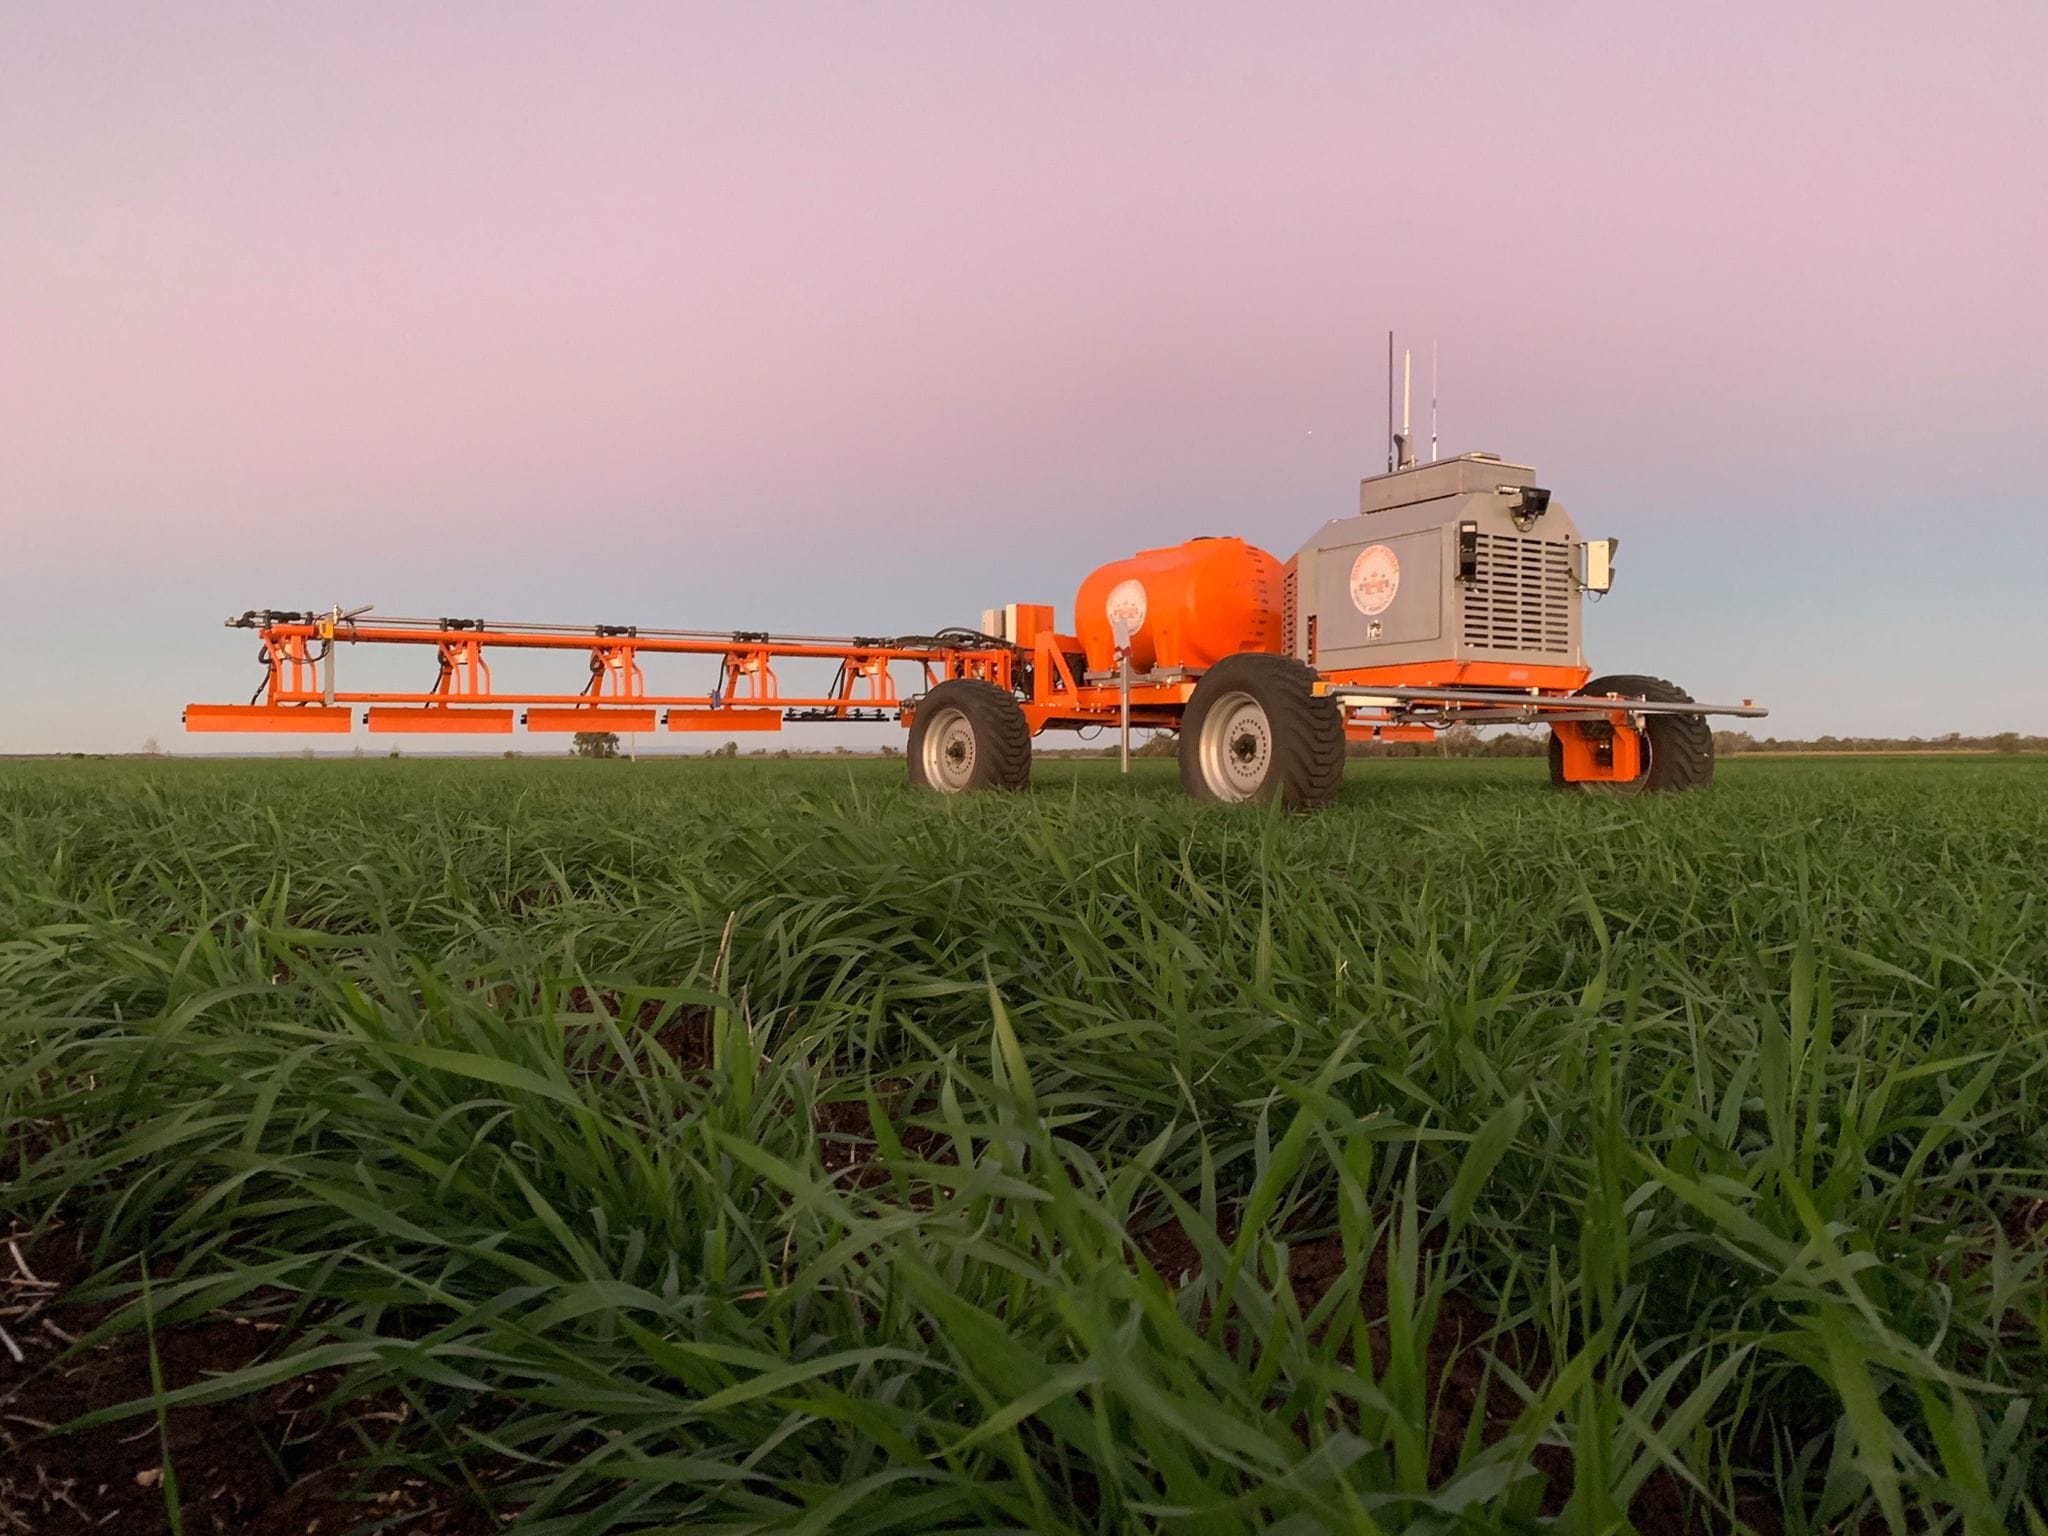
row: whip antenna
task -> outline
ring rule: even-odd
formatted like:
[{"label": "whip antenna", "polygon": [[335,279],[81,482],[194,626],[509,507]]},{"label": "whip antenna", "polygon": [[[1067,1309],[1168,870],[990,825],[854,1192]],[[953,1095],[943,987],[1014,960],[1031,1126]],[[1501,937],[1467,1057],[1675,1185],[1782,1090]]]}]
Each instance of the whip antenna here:
[{"label": "whip antenna", "polygon": [[1390,474],[1395,467],[1396,451],[1394,429],[1393,399],[1395,334],[1391,329],[1388,334],[1387,373],[1387,423],[1386,432],[1387,454],[1387,470]]},{"label": "whip antenna", "polygon": [[1430,408],[1431,422],[1431,445],[1430,462],[1435,463],[1438,458],[1438,342],[1433,337],[1432,344],[1431,396]]}]

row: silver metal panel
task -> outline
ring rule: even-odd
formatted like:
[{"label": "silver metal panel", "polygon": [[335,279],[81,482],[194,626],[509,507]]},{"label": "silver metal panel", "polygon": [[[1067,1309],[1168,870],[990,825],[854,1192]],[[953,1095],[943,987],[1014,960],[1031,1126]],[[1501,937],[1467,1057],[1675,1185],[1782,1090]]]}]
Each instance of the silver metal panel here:
[{"label": "silver metal panel", "polygon": [[1508,463],[1490,455],[1470,454],[1368,478],[1361,482],[1359,514],[1368,515],[1411,504],[1457,495],[1494,492],[1499,485],[1525,486],[1537,483],[1532,467]]},{"label": "silver metal panel", "polygon": [[[1320,552],[1315,586],[1320,648],[1328,652],[1364,646],[1392,646],[1415,642],[1439,642],[1443,631],[1444,587],[1442,576],[1442,538],[1439,530],[1427,529],[1388,538],[1327,547]],[[1390,601],[1379,613],[1366,614],[1352,595],[1353,568],[1369,551],[1374,551],[1373,568],[1398,572]]]}]

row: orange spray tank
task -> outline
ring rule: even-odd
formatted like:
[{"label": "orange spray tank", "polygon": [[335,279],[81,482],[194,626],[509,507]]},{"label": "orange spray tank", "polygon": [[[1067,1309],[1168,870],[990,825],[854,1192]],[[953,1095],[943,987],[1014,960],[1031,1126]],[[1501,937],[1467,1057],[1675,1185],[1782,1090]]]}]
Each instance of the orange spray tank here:
[{"label": "orange spray tank", "polygon": [[1109,672],[1115,665],[1114,619],[1121,617],[1131,632],[1131,664],[1135,673],[1204,668],[1240,652],[1282,652],[1288,643],[1283,624],[1283,564],[1267,552],[1236,537],[1214,537],[1148,551],[1099,567],[1082,581],[1076,597],[1076,632],[1091,672]]}]

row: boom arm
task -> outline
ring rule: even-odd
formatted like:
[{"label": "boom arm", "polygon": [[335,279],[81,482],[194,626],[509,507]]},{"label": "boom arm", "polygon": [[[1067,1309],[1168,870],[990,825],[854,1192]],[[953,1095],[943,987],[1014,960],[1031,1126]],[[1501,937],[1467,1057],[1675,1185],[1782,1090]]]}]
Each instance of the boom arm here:
[{"label": "boom arm", "polygon": [[[227,621],[228,627],[258,631],[265,678],[248,704],[189,704],[183,714],[186,731],[347,733],[358,706],[371,733],[511,733],[520,707],[528,732],[618,731],[745,731],[778,730],[786,719],[867,720],[907,716],[889,668],[901,662],[921,667],[923,691],[951,678],[976,678],[1012,688],[1018,648],[975,631],[951,629],[930,636],[845,638],[605,626],[579,627],[460,619],[367,618],[337,610],[328,613],[252,611]],[[340,649],[363,645],[433,647],[439,669],[433,687],[417,692],[343,689],[336,682]],[[487,652],[510,650],[577,652],[587,660],[587,680],[574,692],[537,693],[494,689]],[[707,694],[653,693],[646,688],[640,660],[657,654],[718,657],[718,682]],[[830,690],[812,697],[781,693],[773,664],[786,658],[840,663]]]}]

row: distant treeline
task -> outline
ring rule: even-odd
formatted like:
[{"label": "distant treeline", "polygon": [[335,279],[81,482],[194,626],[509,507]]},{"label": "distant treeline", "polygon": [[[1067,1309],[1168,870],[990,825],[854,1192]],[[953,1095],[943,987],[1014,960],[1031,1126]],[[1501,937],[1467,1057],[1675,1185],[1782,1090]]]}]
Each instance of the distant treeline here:
[{"label": "distant treeline", "polygon": [[1884,753],[1930,752],[1991,752],[2005,754],[2048,752],[2048,737],[2007,732],[1982,736],[1965,736],[1955,732],[1932,738],[1915,736],[1903,738],[1841,737],[1825,735],[1812,740],[1757,738],[1743,731],[1717,731],[1714,737],[1717,754],[1804,752],[1861,752]]}]

